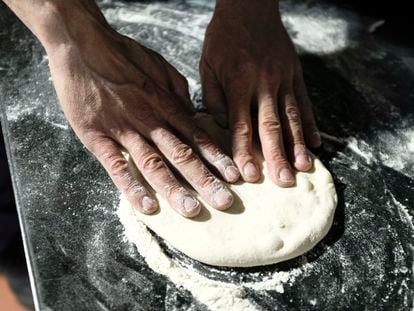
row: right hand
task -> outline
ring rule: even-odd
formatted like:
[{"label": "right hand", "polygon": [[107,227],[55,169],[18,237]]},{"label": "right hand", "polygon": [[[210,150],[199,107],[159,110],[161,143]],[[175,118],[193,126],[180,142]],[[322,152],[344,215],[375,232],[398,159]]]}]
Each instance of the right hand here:
[{"label": "right hand", "polygon": [[219,172],[222,178],[228,182],[235,182],[239,177],[239,172],[230,157],[224,154],[208,136],[195,123],[189,111],[190,101],[187,80],[160,55],[130,39],[117,33],[101,20],[88,18],[88,23],[82,25],[83,29],[52,49],[47,49],[53,81],[63,110],[75,132],[82,142],[97,158],[109,174],[115,184],[126,196],[133,206],[143,213],[151,214],[157,210],[158,205],[152,193],[137,179],[133,175],[127,161],[120,151],[125,150],[130,154],[138,169],[153,189],[162,195],[177,212],[186,217],[196,216],[200,211],[200,204],[194,195],[179,182],[167,165],[166,159],[209,204],[218,209],[223,210],[231,206],[234,198],[223,182],[212,174],[200,158],[206,161]]},{"label": "right hand", "polygon": [[240,170],[245,181],[256,182],[261,174],[254,150],[253,138],[257,131],[269,176],[274,183],[281,187],[292,187],[295,183],[294,169],[305,172],[312,168],[312,159],[306,147],[319,147],[321,143],[310,100],[307,93],[303,77],[301,65],[293,44],[282,22],[277,1],[273,0],[217,0],[215,11],[206,33],[200,65],[200,72],[203,90],[203,101],[209,111],[223,124],[227,123],[232,133],[232,150],[233,158]]}]

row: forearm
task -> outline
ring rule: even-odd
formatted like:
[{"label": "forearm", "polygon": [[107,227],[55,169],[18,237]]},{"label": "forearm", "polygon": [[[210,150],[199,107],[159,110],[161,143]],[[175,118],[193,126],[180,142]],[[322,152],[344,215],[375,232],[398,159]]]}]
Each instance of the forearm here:
[{"label": "forearm", "polygon": [[96,4],[93,0],[3,0],[17,16],[33,33],[37,37],[48,52],[62,45],[69,45],[75,42],[79,44],[88,40],[93,40],[90,35],[92,29],[98,29],[106,31],[112,31]]},{"label": "forearm", "polygon": [[216,0],[215,12],[220,11],[229,11],[242,12],[253,13],[257,11],[267,12],[271,12],[278,11],[279,4],[279,0],[254,0],[256,1],[248,0]]},{"label": "forearm", "polygon": [[228,27],[235,29],[240,29],[241,26],[249,28],[255,28],[256,23],[267,23],[270,28],[274,26],[281,27],[282,24],[279,9],[279,1],[277,0],[216,0],[216,4],[212,20],[221,25],[217,28],[222,28],[224,29]]}]

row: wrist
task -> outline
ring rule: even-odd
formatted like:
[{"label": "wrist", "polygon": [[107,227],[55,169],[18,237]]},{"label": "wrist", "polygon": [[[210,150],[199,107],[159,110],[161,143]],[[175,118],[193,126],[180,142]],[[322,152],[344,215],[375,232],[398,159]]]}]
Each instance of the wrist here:
[{"label": "wrist", "polygon": [[35,14],[32,14],[27,24],[40,41],[48,54],[60,47],[80,47],[87,48],[88,45],[92,45],[96,39],[104,34],[109,34],[113,35],[117,33],[108,24],[93,0],[67,0],[65,1],[44,1],[41,10]]},{"label": "wrist", "polygon": [[217,0],[212,20],[212,22],[222,24],[222,27],[238,27],[243,24],[247,27],[255,27],[255,25],[263,23],[273,25],[282,25],[279,9],[279,1],[277,0]]},{"label": "wrist", "polygon": [[279,10],[279,1],[277,0],[217,0],[213,16],[210,22],[208,30],[209,32],[213,29],[226,29],[227,32],[240,32],[242,29],[247,30],[263,28],[264,29],[268,29],[273,28],[282,29],[283,25]]},{"label": "wrist", "polygon": [[254,0],[256,1],[248,0],[216,0],[215,12],[219,11],[240,12],[256,12],[254,11],[270,12],[274,11],[279,12],[279,0]]}]

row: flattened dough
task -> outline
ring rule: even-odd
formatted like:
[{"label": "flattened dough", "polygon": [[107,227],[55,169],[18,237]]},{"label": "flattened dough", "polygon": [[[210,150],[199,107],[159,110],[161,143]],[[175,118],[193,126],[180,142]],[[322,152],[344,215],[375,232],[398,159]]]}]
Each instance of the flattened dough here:
[{"label": "flattened dough", "polygon": [[[192,258],[207,264],[219,266],[245,267],[271,264],[287,260],[305,253],[317,244],[326,234],[331,227],[337,200],[335,188],[330,174],[320,161],[314,157],[314,168],[309,172],[300,172],[296,174],[297,181],[296,186],[289,188],[279,188],[269,179],[263,162],[263,178],[258,184],[241,183],[229,186],[234,193],[235,201],[232,207],[226,211],[219,211],[211,207],[199,195],[198,198],[204,206],[200,215],[192,219],[186,219],[173,210],[161,196],[156,193],[160,206],[160,211],[153,215],[145,215],[135,211],[136,221],[142,221],[152,230],[180,251]],[[209,115],[199,114],[197,118],[199,125],[220,142],[224,148],[228,147],[229,133],[216,125]],[[133,208],[123,196],[121,202],[121,208]]]}]

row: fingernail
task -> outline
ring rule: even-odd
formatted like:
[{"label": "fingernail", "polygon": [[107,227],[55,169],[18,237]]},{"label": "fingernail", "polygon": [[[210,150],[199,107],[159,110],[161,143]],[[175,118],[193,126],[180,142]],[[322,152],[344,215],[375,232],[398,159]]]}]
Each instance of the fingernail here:
[{"label": "fingernail", "polygon": [[310,159],[308,155],[306,154],[301,154],[297,156],[296,157],[296,164],[306,166],[304,165],[308,165],[310,163]]},{"label": "fingernail", "polygon": [[157,205],[156,201],[151,198],[147,196],[143,196],[145,197],[142,200],[142,207],[144,211],[149,213],[155,211],[157,209]]},{"label": "fingernail", "polygon": [[184,204],[183,204],[185,212],[192,213],[199,208],[199,202],[193,198],[192,197],[186,196],[184,200]]},{"label": "fingernail", "polygon": [[233,182],[231,181],[235,181],[240,177],[238,169],[234,166],[229,166],[225,168],[225,176],[228,181]]},{"label": "fingernail", "polygon": [[279,179],[283,182],[289,182],[294,180],[294,178],[292,174],[288,168],[284,168],[280,170],[279,175]]},{"label": "fingernail", "polygon": [[214,195],[214,200],[218,207],[223,207],[221,208],[228,207],[233,203],[233,197],[231,193],[226,189],[224,188],[220,188]]},{"label": "fingernail", "polygon": [[250,178],[254,178],[257,177],[257,169],[255,165],[251,162],[249,162],[244,166],[243,170],[245,175]]}]

